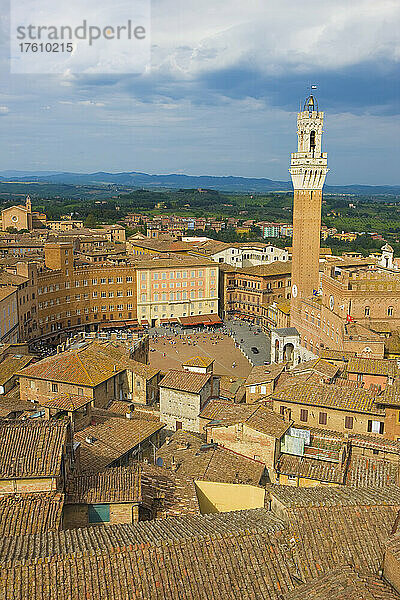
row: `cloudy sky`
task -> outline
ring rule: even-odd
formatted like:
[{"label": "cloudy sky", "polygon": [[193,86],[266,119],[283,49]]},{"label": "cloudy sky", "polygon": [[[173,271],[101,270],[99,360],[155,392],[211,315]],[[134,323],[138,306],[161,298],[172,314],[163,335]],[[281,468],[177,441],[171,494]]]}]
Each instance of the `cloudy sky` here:
[{"label": "cloudy sky", "polygon": [[[329,184],[400,184],[399,166],[400,152],[399,30],[400,0],[245,0],[152,0],[151,65],[143,74],[104,74],[100,72],[75,74],[68,71],[58,75],[10,75],[7,33],[9,26],[4,4],[1,14],[0,169],[80,171],[131,171],[244,176],[288,180],[289,153],[296,150],[296,113],[311,84],[317,84],[319,105],[325,112],[324,145],[329,154]],[[113,4],[125,16],[128,3],[116,0]]]}]

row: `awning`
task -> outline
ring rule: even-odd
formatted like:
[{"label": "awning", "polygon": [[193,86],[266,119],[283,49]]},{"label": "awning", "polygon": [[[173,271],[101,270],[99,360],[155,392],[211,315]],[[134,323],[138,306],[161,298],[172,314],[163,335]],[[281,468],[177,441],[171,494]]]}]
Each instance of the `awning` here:
[{"label": "awning", "polygon": [[222,321],[217,314],[208,314],[206,315],[196,315],[185,317],[179,317],[180,323],[184,326],[200,326],[198,325],[210,326],[220,324],[222,324]]},{"label": "awning", "polygon": [[208,314],[211,324],[222,324],[223,322],[217,314],[210,314],[209,316]]},{"label": "awning", "polygon": [[125,321],[114,321],[110,322],[110,321],[104,324],[101,323],[100,325],[101,329],[105,329],[118,328],[126,327],[126,325]]},{"label": "awning", "polygon": [[174,324],[180,323],[179,322],[178,318],[174,317],[172,318],[170,318],[168,319],[169,323]]},{"label": "awning", "polygon": [[160,323],[161,325],[165,324],[169,324],[170,320],[167,318],[163,318],[165,319],[160,319]]},{"label": "awning", "polygon": [[142,320],[140,324],[145,326],[149,326],[150,325],[148,320]]}]

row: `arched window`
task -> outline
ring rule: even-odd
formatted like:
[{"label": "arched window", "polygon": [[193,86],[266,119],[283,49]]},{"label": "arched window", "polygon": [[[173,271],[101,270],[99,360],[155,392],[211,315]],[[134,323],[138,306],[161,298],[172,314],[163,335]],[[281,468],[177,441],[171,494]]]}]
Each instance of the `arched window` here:
[{"label": "arched window", "polygon": [[366,306],[364,310],[364,313],[366,317],[369,316],[370,316],[370,307],[368,306]]},{"label": "arched window", "polygon": [[387,310],[387,315],[389,316],[393,316],[393,306],[389,306]]},{"label": "arched window", "polygon": [[316,135],[315,131],[311,131],[310,134],[310,152],[313,152],[315,149],[316,143],[315,139]]}]

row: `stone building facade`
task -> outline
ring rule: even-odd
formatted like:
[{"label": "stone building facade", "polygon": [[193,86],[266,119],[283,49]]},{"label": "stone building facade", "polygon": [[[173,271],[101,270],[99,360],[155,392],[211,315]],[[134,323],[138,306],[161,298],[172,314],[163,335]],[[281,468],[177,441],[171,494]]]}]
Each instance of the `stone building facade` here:
[{"label": "stone building facade", "polygon": [[77,329],[98,330],[105,324],[133,324],[156,325],[165,319],[214,313],[218,314],[218,266],[206,259],[182,256],[156,257],[149,259],[142,257],[127,259],[122,264],[98,263],[83,264],[75,260],[73,242],[46,243],[44,264],[39,260],[27,260],[21,261],[9,268],[9,273],[3,274],[8,285],[13,278],[18,286],[18,304],[21,340],[44,337],[58,342],[61,332],[70,333]]}]

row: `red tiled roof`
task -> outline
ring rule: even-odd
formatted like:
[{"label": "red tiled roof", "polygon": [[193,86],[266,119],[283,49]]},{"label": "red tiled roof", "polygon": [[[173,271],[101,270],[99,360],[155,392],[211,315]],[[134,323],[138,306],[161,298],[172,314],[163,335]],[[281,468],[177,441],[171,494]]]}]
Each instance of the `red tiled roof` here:
[{"label": "red tiled roof", "polygon": [[45,477],[58,476],[61,471],[61,464],[64,445],[66,440],[69,423],[67,420],[38,420],[14,421],[0,421],[0,478],[6,479],[28,477]]},{"label": "red tiled roof", "polygon": [[0,536],[14,536],[24,534],[31,534],[49,531],[56,531],[61,528],[62,514],[64,499],[62,494],[55,492],[47,492],[45,493],[19,494],[6,494],[0,497]]},{"label": "red tiled roof", "polygon": [[170,370],[160,383],[160,388],[168,388],[198,394],[212,377],[212,373],[199,373],[187,371]]}]

